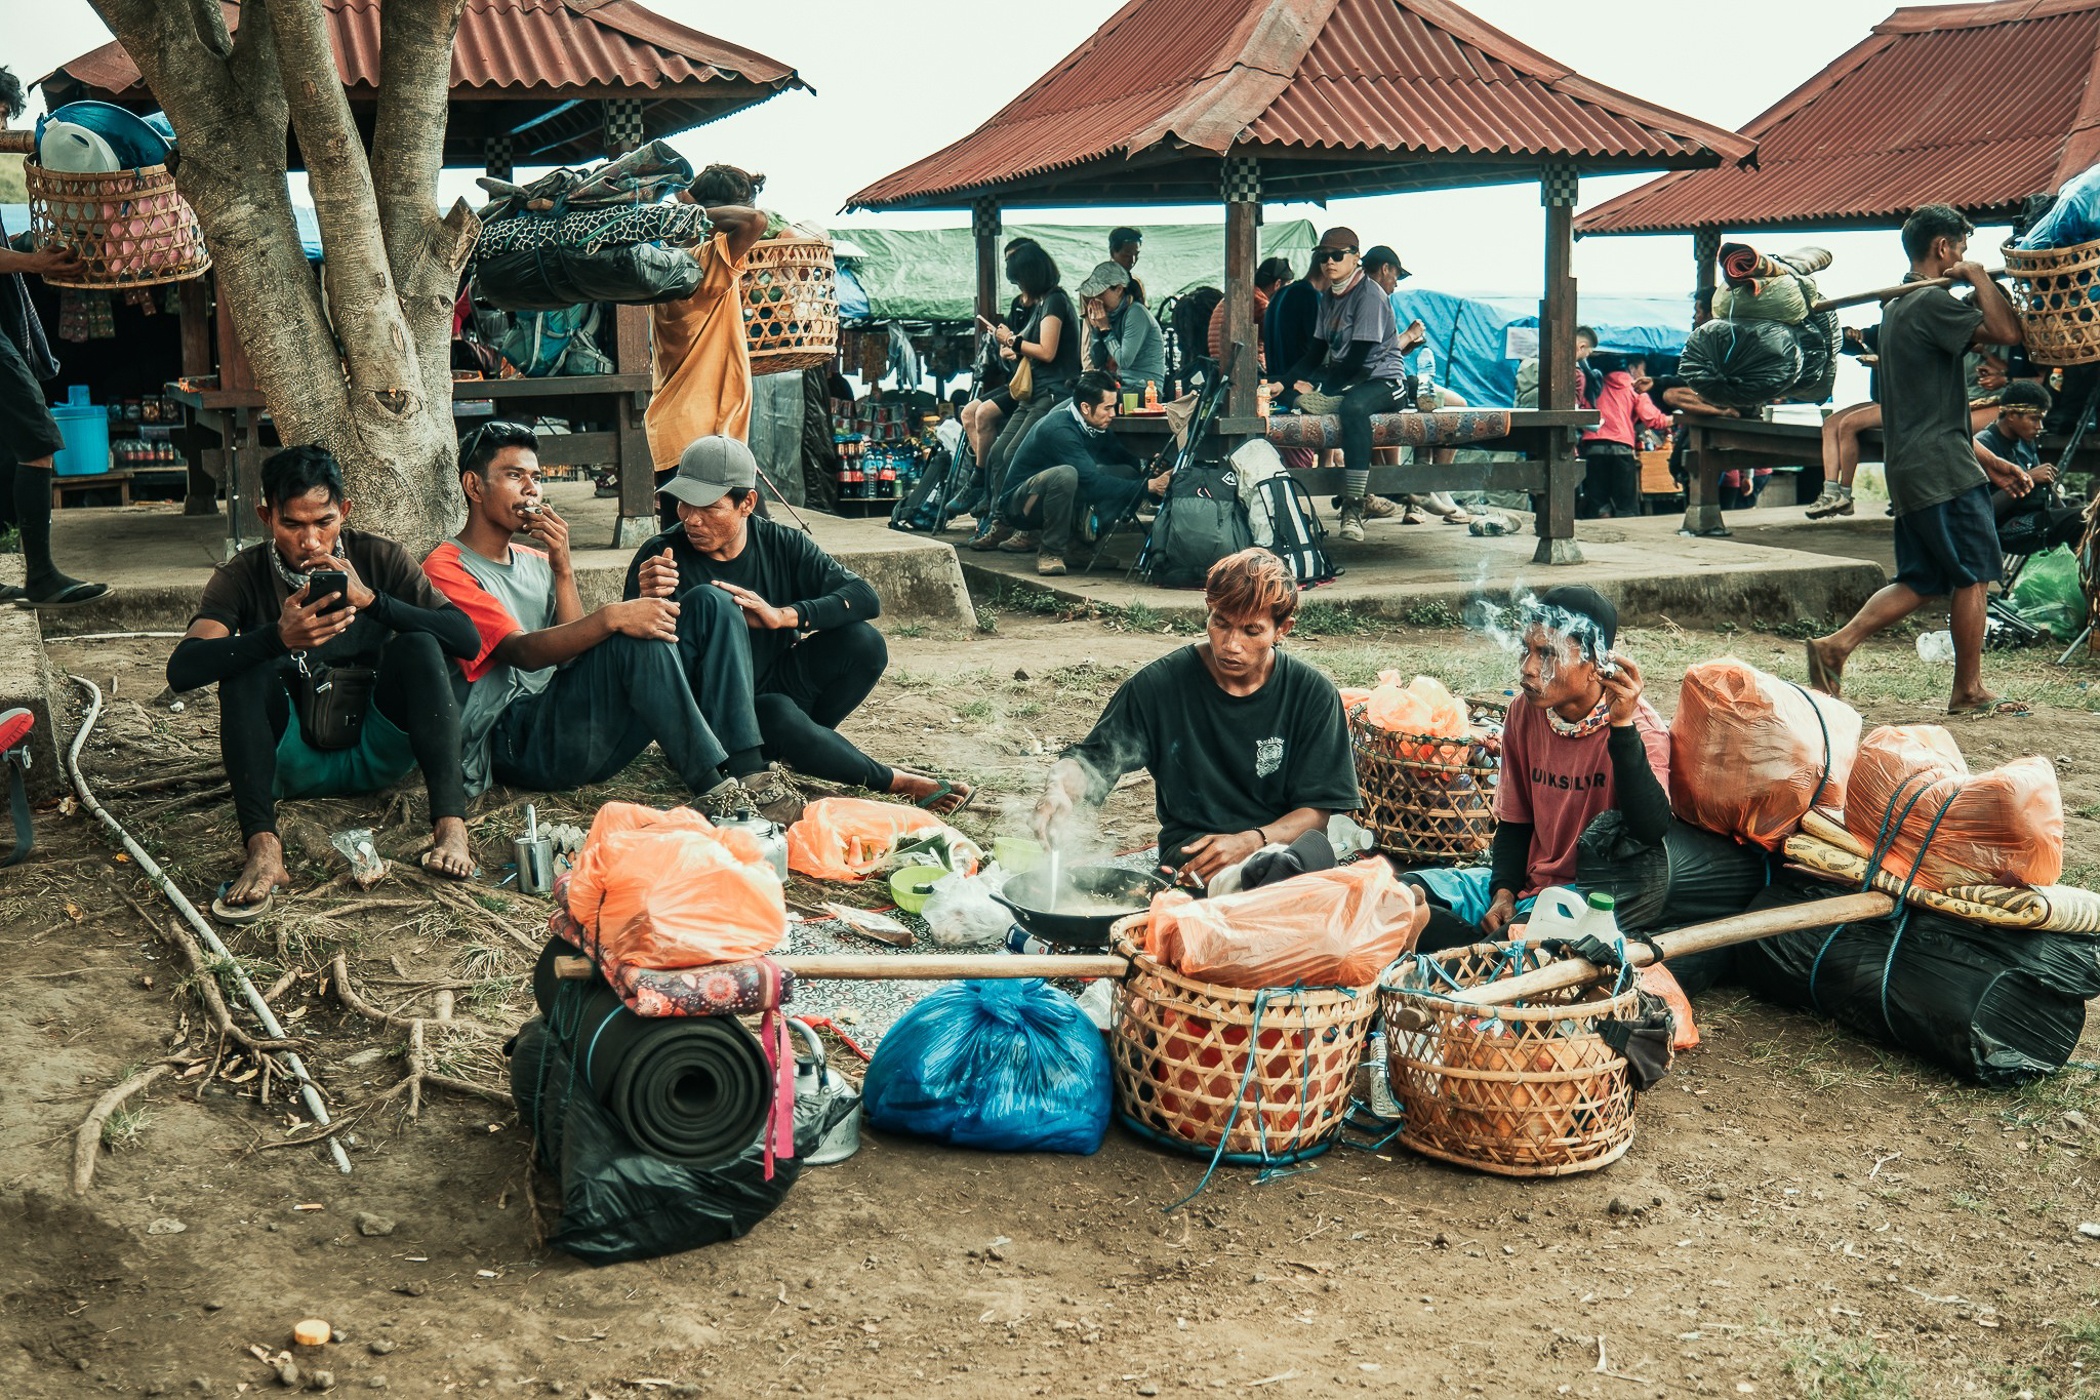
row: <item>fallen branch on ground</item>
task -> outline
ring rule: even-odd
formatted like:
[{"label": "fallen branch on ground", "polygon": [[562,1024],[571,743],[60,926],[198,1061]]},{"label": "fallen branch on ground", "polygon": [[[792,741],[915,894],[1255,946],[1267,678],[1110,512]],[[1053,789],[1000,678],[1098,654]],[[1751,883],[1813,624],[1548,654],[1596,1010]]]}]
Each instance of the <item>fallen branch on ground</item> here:
[{"label": "fallen branch on ground", "polygon": [[194,975],[199,994],[205,1004],[214,1029],[258,1056],[267,1051],[297,1049],[302,1042],[289,1039],[270,1039],[253,1036],[235,1023],[225,1002],[215,971],[200,945],[179,924],[163,923],[128,894],[123,898],[150,928],[176,947]]},{"label": "fallen branch on ground", "polygon": [[86,1194],[90,1187],[101,1147],[102,1132],[108,1119],[127,1099],[151,1085],[174,1069],[188,1067],[201,1061],[201,1056],[163,1059],[138,1071],[102,1095],[97,1101],[75,1134],[72,1187],[75,1194]]},{"label": "fallen branch on ground", "polygon": [[[346,954],[338,951],[331,966],[336,994],[347,1009],[371,1021],[409,1030],[408,1072],[403,1080],[360,1107],[360,1113],[405,1093],[408,1097],[407,1117],[419,1119],[423,1090],[427,1087],[442,1088],[484,1098],[514,1109],[513,1095],[502,1089],[457,1078],[431,1070],[428,1066],[423,1029],[433,1018],[388,1013],[366,1001],[351,985]],[[491,1035],[500,1034],[498,1028],[479,1021],[447,1017],[437,1018],[436,1024]]]}]

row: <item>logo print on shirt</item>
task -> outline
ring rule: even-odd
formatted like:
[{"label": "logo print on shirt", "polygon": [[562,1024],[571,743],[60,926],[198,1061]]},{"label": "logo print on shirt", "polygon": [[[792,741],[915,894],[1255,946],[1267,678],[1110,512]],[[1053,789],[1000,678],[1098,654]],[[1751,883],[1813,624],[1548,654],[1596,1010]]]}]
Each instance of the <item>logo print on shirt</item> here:
[{"label": "logo print on shirt", "polygon": [[1255,752],[1255,775],[1259,778],[1265,778],[1277,772],[1281,767],[1284,749],[1284,740],[1280,737],[1272,737],[1257,741]]}]

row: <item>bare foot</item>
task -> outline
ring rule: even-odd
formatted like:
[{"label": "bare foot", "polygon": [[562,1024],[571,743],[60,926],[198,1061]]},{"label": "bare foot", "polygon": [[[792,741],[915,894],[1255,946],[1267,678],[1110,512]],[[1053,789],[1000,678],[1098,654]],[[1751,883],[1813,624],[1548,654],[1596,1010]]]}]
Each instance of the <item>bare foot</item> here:
[{"label": "bare foot", "polygon": [[967,806],[975,791],[963,782],[894,770],[890,792],[902,796],[936,816],[945,817]]},{"label": "bare foot", "polygon": [[433,847],[422,858],[422,867],[430,873],[448,878],[462,880],[470,878],[474,870],[474,862],[468,843],[467,827],[461,817],[445,817],[437,820],[433,827]]},{"label": "bare foot", "polygon": [[231,884],[223,900],[230,907],[245,907],[262,903],[276,889],[285,886],[287,873],[283,863],[283,849],[277,834],[266,832],[253,837],[246,843],[247,858],[241,873]]}]

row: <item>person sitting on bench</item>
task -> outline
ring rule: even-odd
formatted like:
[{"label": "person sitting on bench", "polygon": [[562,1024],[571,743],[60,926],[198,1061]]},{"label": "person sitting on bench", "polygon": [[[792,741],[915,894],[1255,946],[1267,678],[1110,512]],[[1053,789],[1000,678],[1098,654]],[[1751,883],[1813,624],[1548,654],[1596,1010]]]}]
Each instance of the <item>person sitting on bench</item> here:
[{"label": "person sitting on bench", "polygon": [[1980,465],[1999,479],[2011,476],[2013,467],[2027,470],[2035,489],[2017,496],[1999,486],[1992,491],[1991,499],[2001,550],[2008,554],[2031,555],[2060,545],[2075,548],[2084,534],[2083,510],[2065,503],[2057,488],[2059,471],[2055,463],[2042,463],[2036,443],[2054,400],[2049,389],[2038,381],[2021,379],[2005,384],[1994,421],[1973,436]]},{"label": "person sitting on bench", "polygon": [[873,624],[881,601],[869,584],[826,553],[809,535],[753,514],[758,503],[756,459],[743,441],[712,435],[689,444],[661,494],[675,502],[681,525],[647,541],[633,557],[623,594],[632,601],[675,600],[686,610],[729,608],[745,640],[746,665],[755,681],[751,709],[765,756],[810,777],[894,794],[945,817],[969,803],[973,789],[963,782],[895,769],[872,759],[836,731],[875,687],[887,665],[886,643]]},{"label": "person sitting on bench", "polygon": [[[245,866],[212,903],[214,913],[232,922],[258,918],[287,877],[276,821],[276,800],[379,791],[421,767],[431,808],[433,843],[423,865],[434,873],[463,880],[474,870],[464,819],[458,712],[445,678],[443,655],[470,657],[477,645],[472,622],[431,587],[407,551],[393,541],[346,527],[351,512],[340,464],[324,447],[295,445],[264,461],[257,512],[270,536],[218,567],[207,584],[197,613],[167,662],[167,683],[179,693],[218,683],[222,756],[246,851]],[[310,580],[333,574],[341,584],[316,595]]]},{"label": "person sitting on bench", "polygon": [[1325,674],[1279,650],[1293,624],[1300,591],[1279,556],[1254,547],[1221,559],[1206,576],[1207,640],[1171,652],[1138,670],[1119,687],[1090,733],[1055,763],[1034,815],[1035,829],[1047,845],[1068,845],[1080,805],[1099,806],[1124,774],[1143,767],[1153,777],[1161,870],[1179,883],[1205,888],[1213,877],[1271,846],[1288,847],[1286,874],[1333,867],[1337,860],[1326,834],[1330,815],[1361,806],[1354,760],[1339,693]]},{"label": "person sitting on bench", "polygon": [[1613,604],[1588,585],[1554,587],[1520,612],[1520,693],[1510,705],[1505,726],[1490,867],[1402,871],[1402,879],[1426,891],[1433,909],[1417,949],[1428,953],[1500,937],[1527,912],[1540,890],[1574,881],[1579,838],[1594,818],[1610,809],[1623,813],[1628,836],[1644,844],[1660,844],[1669,826],[1669,737],[1665,724],[1642,694],[1642,674],[1632,661],[1614,650],[1618,615]]},{"label": "person sitting on bench", "polygon": [[1103,521],[1119,521],[1143,492],[1161,497],[1170,481],[1171,471],[1148,480],[1122,468],[1139,468],[1142,462],[1108,430],[1115,415],[1118,379],[1105,371],[1089,370],[1076,377],[1072,398],[1037,423],[1014,455],[1008,477],[1015,482],[999,501],[996,522],[988,533],[969,542],[970,549],[1037,554],[1037,573],[1048,577],[1066,574],[1077,518],[1089,507],[1097,508]]},{"label": "person sitting on bench", "polygon": [[[478,794],[494,781],[529,790],[560,791],[605,781],[621,771],[654,740],[693,795],[692,806],[710,818],[754,809],[779,822],[799,816],[799,799],[762,760],[758,730],[751,718],[751,678],[740,610],[726,600],[694,599],[680,604],[656,593],[585,612],[579,596],[565,522],[542,498],[534,432],[522,424],[495,422],[474,432],[460,450],[460,480],[469,511],[461,534],[433,549],[422,566],[432,582],[470,617],[479,637],[457,674],[468,788]],[[534,537],[539,549],[512,544],[518,531]]]}]

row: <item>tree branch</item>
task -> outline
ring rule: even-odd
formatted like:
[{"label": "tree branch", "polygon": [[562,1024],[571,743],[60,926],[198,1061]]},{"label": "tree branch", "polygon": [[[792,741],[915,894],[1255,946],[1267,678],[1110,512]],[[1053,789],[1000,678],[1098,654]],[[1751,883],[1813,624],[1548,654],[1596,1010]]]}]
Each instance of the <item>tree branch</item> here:
[{"label": "tree branch", "polygon": [[74,1156],[71,1182],[74,1193],[85,1195],[91,1185],[100,1149],[103,1129],[109,1117],[132,1095],[148,1087],[175,1068],[186,1068],[201,1061],[201,1057],[184,1056],[164,1059],[133,1074],[99,1098],[75,1134]]}]

